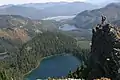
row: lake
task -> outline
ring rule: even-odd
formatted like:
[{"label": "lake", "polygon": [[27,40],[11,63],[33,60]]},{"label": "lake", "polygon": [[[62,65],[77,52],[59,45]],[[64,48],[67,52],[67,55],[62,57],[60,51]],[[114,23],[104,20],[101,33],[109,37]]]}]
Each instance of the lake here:
[{"label": "lake", "polygon": [[66,55],[62,56],[64,55],[58,55],[60,56],[55,56],[47,58],[41,61],[40,66],[34,70],[28,75],[27,75],[25,80],[32,80],[41,79],[45,79],[49,77],[56,77],[67,76],[67,75],[69,71],[70,70],[75,71],[77,68],[79,64],[80,66],[80,60],[75,57],[71,55]]},{"label": "lake", "polygon": [[42,19],[43,20],[54,20],[59,21],[67,19],[72,19],[77,15],[72,15],[74,16],[58,16],[50,17]]}]

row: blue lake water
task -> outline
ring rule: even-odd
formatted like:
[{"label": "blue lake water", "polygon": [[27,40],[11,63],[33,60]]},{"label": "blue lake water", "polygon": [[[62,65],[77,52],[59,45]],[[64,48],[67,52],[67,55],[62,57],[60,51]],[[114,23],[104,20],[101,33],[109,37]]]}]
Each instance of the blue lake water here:
[{"label": "blue lake water", "polygon": [[65,56],[58,55],[60,56],[55,56],[47,58],[41,61],[41,62],[38,68],[37,68],[28,75],[27,75],[25,80],[32,80],[41,79],[45,79],[49,77],[56,77],[67,76],[67,75],[69,71],[70,70],[75,71],[78,66],[79,64],[80,66],[80,60],[79,60],[75,57],[71,55],[63,55]]}]

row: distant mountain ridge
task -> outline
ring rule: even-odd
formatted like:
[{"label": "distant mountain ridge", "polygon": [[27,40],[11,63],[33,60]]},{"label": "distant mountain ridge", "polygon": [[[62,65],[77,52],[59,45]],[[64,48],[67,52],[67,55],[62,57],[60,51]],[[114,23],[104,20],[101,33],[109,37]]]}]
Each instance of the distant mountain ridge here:
[{"label": "distant mountain ridge", "polygon": [[114,21],[120,20],[120,3],[112,3],[102,8],[93,10],[87,10],[80,13],[73,19],[73,24],[77,26],[77,27],[84,28],[92,28],[90,27],[97,25],[95,24],[100,22],[100,19],[101,15],[105,15],[108,19],[108,22],[115,23]]},{"label": "distant mountain ridge", "polygon": [[6,5],[0,6],[0,14],[4,15],[3,14],[19,15],[26,17],[28,17],[32,19],[41,19],[49,17],[62,16],[71,16],[76,14],[85,10],[91,10],[97,8],[97,6],[95,5],[89,4],[91,3],[76,2],[70,2],[72,3],[64,2],[60,2],[56,3],[34,3],[30,4],[14,5]]},{"label": "distant mountain ridge", "polygon": [[0,6],[0,14],[3,15],[3,14],[10,15],[20,15],[26,17],[28,17],[34,19],[39,19],[42,17],[39,15],[43,15],[39,12],[41,11],[31,7],[17,6],[19,5],[12,5],[10,6],[6,6],[5,8],[5,5],[3,9],[3,7],[1,8]]},{"label": "distant mountain ridge", "polygon": [[37,9],[43,9],[51,7],[59,6],[70,5],[75,4],[79,4],[80,6],[83,5],[87,5],[98,6],[96,5],[91,4],[93,3],[81,2],[77,1],[73,2],[64,2],[60,1],[62,2],[54,2],[40,3],[34,3],[22,4],[22,6],[29,7],[33,7]]}]

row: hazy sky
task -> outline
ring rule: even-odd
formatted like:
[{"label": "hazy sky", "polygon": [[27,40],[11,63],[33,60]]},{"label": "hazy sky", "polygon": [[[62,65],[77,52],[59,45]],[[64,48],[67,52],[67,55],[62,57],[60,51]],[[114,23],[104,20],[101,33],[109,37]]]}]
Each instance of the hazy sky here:
[{"label": "hazy sky", "polygon": [[117,1],[115,0],[0,0],[0,5],[7,4],[18,4],[31,3],[38,3],[51,2],[55,2],[64,1],[71,2],[76,1],[87,2],[96,3],[100,3],[108,1]]}]

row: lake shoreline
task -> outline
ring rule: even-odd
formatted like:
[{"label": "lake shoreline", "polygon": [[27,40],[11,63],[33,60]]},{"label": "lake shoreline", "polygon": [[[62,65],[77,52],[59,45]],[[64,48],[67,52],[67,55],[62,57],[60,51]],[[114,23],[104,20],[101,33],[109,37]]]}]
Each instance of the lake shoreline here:
[{"label": "lake shoreline", "polygon": [[[41,59],[36,67],[37,68],[35,68],[31,70],[27,73],[23,75],[23,78],[25,78],[25,76],[26,76],[39,67],[42,60],[53,57],[57,56],[61,56],[59,55],[63,56],[68,55],[72,55],[72,54],[68,54],[62,53],[64,54],[57,54],[48,56],[41,58]],[[74,56],[75,55],[73,55],[73,56]]]}]

